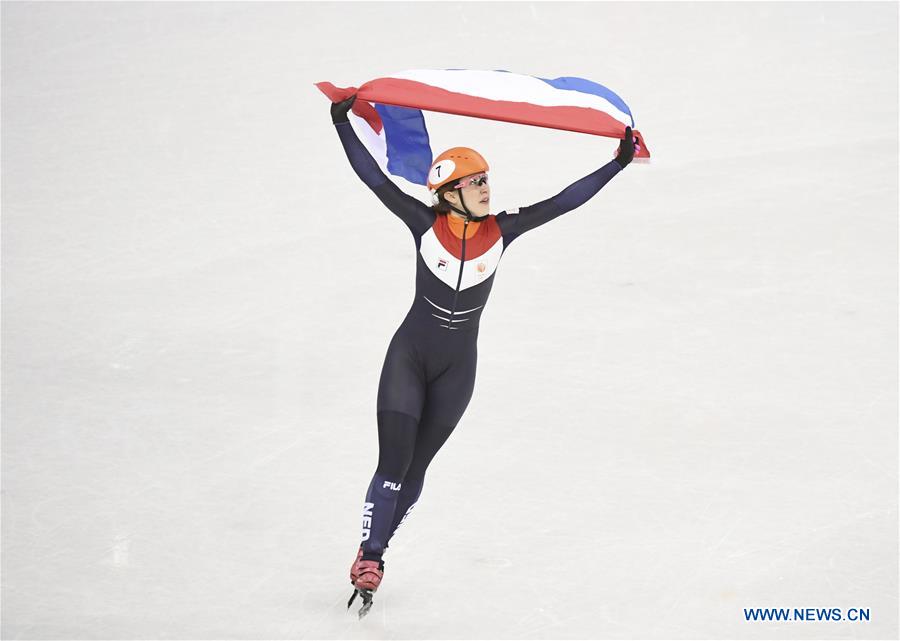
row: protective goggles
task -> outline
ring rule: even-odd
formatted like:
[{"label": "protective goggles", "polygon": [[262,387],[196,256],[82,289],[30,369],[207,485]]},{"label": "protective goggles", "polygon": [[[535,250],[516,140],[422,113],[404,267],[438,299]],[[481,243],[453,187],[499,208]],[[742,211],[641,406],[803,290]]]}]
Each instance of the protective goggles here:
[{"label": "protective goggles", "polygon": [[458,184],[454,186],[454,189],[462,189],[471,186],[481,186],[488,183],[488,174],[483,172],[481,173],[472,175],[464,178]]}]

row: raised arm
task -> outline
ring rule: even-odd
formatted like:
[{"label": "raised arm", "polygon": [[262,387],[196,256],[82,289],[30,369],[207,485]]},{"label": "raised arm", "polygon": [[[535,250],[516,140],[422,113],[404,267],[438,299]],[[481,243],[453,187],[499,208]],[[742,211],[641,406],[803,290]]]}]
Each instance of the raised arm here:
[{"label": "raised arm", "polygon": [[422,202],[404,192],[386,176],[357,136],[350,123],[347,115],[356,96],[354,96],[349,99],[332,105],[331,109],[333,122],[351,166],[362,181],[372,190],[385,206],[403,221],[415,235],[421,235],[431,227],[435,219],[434,211]]},{"label": "raised arm", "polygon": [[631,128],[626,127],[626,136],[623,140],[616,158],[599,169],[570,185],[558,194],[548,199],[527,207],[520,208],[517,213],[503,212],[497,216],[497,221],[504,236],[507,244],[520,235],[582,205],[595,195],[616,175],[630,163],[634,155],[634,143]]}]

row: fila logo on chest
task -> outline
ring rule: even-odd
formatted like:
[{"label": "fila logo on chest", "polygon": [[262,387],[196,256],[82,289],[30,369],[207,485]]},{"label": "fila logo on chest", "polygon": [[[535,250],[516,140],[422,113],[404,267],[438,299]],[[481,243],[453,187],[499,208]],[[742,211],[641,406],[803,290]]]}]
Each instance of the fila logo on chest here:
[{"label": "fila logo on chest", "polygon": [[[421,238],[420,253],[430,272],[449,287],[455,289],[460,275],[460,260],[448,252],[434,236],[430,231]],[[498,238],[495,244],[482,254],[466,261],[462,268],[462,278],[460,282],[460,291],[477,285],[491,277],[496,270],[503,250],[503,243],[502,238]]]}]

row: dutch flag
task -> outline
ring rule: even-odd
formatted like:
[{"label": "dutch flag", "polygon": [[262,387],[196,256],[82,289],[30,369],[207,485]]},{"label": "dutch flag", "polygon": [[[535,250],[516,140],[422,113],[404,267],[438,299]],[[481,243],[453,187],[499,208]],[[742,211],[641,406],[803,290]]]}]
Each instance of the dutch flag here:
[{"label": "dutch flag", "polygon": [[[501,71],[451,69],[447,70],[409,70],[367,82],[359,87],[339,88],[328,82],[315,83],[317,87],[335,103],[357,94],[350,117],[355,130],[374,157],[388,173],[424,186],[433,157],[423,111],[433,111],[571,131],[622,139],[626,126],[634,127],[634,118],[626,102],[611,90],[593,81],[575,77],[547,79]],[[636,159],[648,159],[650,155],[642,136],[635,130]]]}]

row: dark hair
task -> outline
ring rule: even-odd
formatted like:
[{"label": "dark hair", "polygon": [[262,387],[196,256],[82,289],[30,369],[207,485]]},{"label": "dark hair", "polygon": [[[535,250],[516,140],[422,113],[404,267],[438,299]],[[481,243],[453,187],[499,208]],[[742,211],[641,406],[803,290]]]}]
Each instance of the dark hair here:
[{"label": "dark hair", "polygon": [[449,191],[453,190],[458,181],[451,181],[438,188],[437,192],[438,200],[438,204],[433,206],[436,212],[443,213],[448,213],[452,210],[448,202],[444,199],[444,195]]}]

